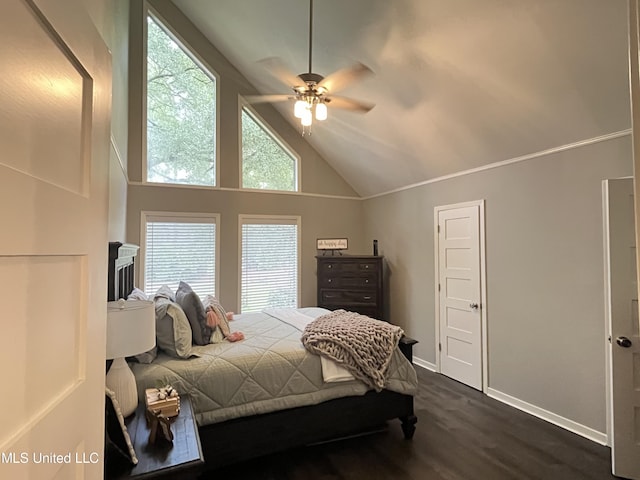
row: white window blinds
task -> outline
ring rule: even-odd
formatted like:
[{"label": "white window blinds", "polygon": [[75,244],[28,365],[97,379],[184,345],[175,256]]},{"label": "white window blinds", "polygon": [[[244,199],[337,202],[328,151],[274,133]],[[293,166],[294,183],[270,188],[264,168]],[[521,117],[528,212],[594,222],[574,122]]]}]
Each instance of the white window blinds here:
[{"label": "white window blinds", "polygon": [[216,217],[173,217],[149,216],[146,221],[145,263],[144,274],[144,287],[145,293],[153,295],[162,285],[167,285],[175,292],[180,281],[187,282],[201,298],[205,295],[210,294],[215,295],[216,261]]},{"label": "white window blinds", "polygon": [[258,311],[267,307],[297,307],[299,294],[299,256],[298,251],[299,237],[299,217],[241,217],[241,302],[241,312]]}]

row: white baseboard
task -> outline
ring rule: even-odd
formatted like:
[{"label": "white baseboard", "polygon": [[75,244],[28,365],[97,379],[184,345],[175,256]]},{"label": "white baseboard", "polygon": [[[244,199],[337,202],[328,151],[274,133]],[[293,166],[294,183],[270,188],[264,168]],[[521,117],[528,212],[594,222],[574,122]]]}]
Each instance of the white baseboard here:
[{"label": "white baseboard", "polygon": [[432,363],[419,358],[414,356],[413,359],[413,364],[431,371],[436,373],[436,365]]},{"label": "white baseboard", "polygon": [[591,428],[578,423],[536,406],[491,388],[487,388],[487,394],[488,396],[544,420],[602,445],[607,445],[607,437],[606,433],[600,432]]},{"label": "white baseboard", "polygon": [[[578,423],[512,396],[491,388],[487,388],[486,394],[490,397],[508,405],[530,414],[586,438],[599,444],[607,446],[608,442],[607,434]],[[413,364],[433,372],[437,372],[437,365],[414,356],[413,359]]]}]

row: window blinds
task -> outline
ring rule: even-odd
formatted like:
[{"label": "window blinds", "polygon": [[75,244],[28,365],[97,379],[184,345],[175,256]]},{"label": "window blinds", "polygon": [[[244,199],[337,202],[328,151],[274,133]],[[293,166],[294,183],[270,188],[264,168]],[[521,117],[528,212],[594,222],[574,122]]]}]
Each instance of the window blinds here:
[{"label": "window blinds", "polygon": [[286,220],[280,219],[273,219],[268,223],[263,219],[242,219],[241,297],[241,312],[258,311],[267,307],[298,307],[298,230],[297,219]]},{"label": "window blinds", "polygon": [[205,223],[201,223],[193,221],[147,221],[146,228],[145,273],[145,293],[152,295],[163,285],[167,285],[175,292],[180,281],[187,282],[201,298],[208,294],[215,295],[215,279],[216,263],[215,259],[216,231],[215,221],[213,219]]}]

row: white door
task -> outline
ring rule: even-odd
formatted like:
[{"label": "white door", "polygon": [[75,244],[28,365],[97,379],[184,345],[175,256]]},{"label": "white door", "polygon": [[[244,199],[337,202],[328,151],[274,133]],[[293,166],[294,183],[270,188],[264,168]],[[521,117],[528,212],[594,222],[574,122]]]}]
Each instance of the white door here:
[{"label": "white door", "polygon": [[483,214],[483,201],[435,208],[436,223],[437,275],[438,291],[437,311],[439,366],[440,372],[465,384],[480,390],[483,388],[483,331],[481,277],[481,241],[483,237],[481,230]]},{"label": "white door", "polygon": [[0,3],[0,251],[1,336],[0,371],[3,386],[0,403],[0,479],[101,479],[103,454],[107,237],[107,203],[111,64],[108,50],[94,27],[81,0],[5,0]]},{"label": "white door", "polygon": [[612,415],[610,429],[610,438],[612,450],[612,474],[626,478],[640,479],[640,344],[638,310],[635,234],[633,186],[633,179],[607,180],[605,185],[607,246],[607,257],[609,293],[608,335],[610,339],[609,350],[610,406]]}]

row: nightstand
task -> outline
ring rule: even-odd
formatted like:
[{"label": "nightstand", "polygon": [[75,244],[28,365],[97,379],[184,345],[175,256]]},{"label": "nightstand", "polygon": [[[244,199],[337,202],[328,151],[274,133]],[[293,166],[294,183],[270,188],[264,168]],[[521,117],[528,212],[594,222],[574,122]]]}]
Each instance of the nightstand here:
[{"label": "nightstand", "polygon": [[180,398],[180,414],[172,420],[171,427],[174,437],[173,444],[162,442],[152,445],[148,443],[150,430],[145,417],[145,404],[140,404],[134,414],[125,421],[139,463],[123,475],[106,478],[123,479],[156,479],[195,480],[202,471],[204,466],[204,461],[195,417],[189,397],[185,395]]}]

